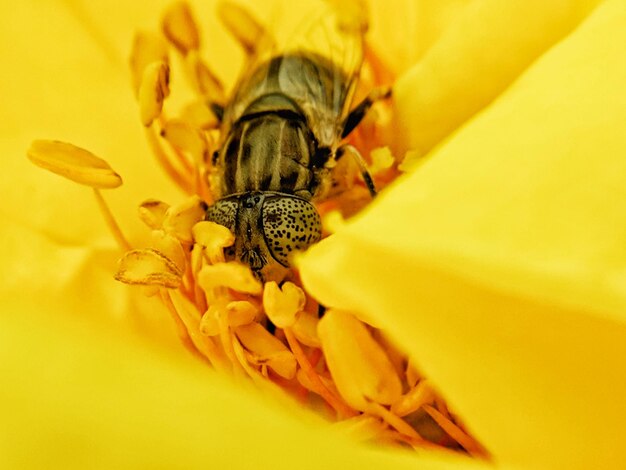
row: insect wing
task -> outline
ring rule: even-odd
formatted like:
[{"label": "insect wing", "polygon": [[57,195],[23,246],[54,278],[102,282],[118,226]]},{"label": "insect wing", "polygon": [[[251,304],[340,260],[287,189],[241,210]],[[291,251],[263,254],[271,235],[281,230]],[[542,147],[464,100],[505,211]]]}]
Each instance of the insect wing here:
[{"label": "insect wing", "polygon": [[[335,8],[325,3],[316,2],[307,5],[303,3],[290,7],[299,9],[297,15],[290,11],[279,12],[273,15],[272,26],[264,29],[264,35],[259,37],[255,49],[249,54],[224,115],[222,135],[226,135],[232,124],[240,118],[259,97],[272,94],[280,94],[289,97],[304,113],[321,146],[334,148],[340,139],[342,123],[349,112],[363,59],[364,26],[346,17]],[[279,20],[280,16],[289,16],[289,22]],[[285,110],[289,109],[289,104],[285,102]]]}]

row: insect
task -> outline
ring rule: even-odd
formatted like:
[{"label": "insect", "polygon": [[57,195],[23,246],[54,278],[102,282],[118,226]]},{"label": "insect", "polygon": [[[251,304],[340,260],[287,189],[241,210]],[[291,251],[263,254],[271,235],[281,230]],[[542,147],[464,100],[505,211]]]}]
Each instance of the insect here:
[{"label": "insect", "polygon": [[312,22],[301,42],[291,40],[289,46],[279,51],[272,41],[258,40],[271,44],[251,52],[244,72],[225,106],[213,105],[214,112],[221,120],[221,141],[212,161],[219,177],[219,199],[207,210],[206,219],[225,226],[235,234],[235,243],[225,255],[230,259],[236,259],[248,265],[258,278],[265,280],[281,278],[290,265],[292,253],[305,249],[320,240],[322,233],[321,219],[313,203],[324,199],[332,183],[332,169],[340,157],[349,153],[357,159],[365,182],[371,194],[375,194],[373,182],[360,155],[354,148],[341,142],[356,127],[376,100],[389,96],[389,89],[375,89],[355,107],[351,106],[362,62],[365,27],[342,27],[332,15]]}]

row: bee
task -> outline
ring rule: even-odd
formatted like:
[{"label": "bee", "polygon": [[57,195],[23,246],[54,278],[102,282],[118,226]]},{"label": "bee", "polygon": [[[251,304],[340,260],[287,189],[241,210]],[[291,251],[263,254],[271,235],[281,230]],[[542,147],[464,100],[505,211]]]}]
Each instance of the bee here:
[{"label": "bee", "polygon": [[[275,280],[283,278],[290,265],[293,252],[303,251],[322,238],[322,222],[314,203],[323,200],[332,184],[332,170],[339,158],[349,153],[356,159],[370,193],[375,195],[375,188],[362,158],[354,148],[343,141],[359,123],[376,100],[389,96],[389,88],[375,89],[358,104],[351,107],[363,59],[364,36],[366,28],[343,26],[335,14],[328,12],[327,16],[314,20],[301,41],[290,40],[289,46],[279,51],[273,42],[266,37],[259,39],[258,44],[271,44],[252,51],[245,68],[228,102],[223,106],[213,103],[212,108],[221,121],[219,149],[214,153],[213,163],[217,176],[218,199],[207,210],[206,219],[229,228],[235,236],[234,245],[225,253],[228,259],[236,259],[248,265],[260,280]],[[322,46],[318,46],[313,37],[321,38]]]}]

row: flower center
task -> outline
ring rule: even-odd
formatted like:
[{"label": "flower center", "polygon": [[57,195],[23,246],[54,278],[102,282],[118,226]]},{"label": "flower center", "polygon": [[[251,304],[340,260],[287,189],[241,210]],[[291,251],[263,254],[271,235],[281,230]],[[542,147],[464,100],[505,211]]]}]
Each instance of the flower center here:
[{"label": "flower center", "polygon": [[[296,267],[285,268],[262,279],[232,253],[238,235],[225,226],[206,219],[207,208],[221,198],[223,171],[218,161],[220,149],[226,139],[222,113],[230,104],[223,86],[209,66],[202,60],[200,34],[188,4],[177,2],[163,14],[162,34],[136,34],[131,61],[134,86],[147,139],[159,164],[188,196],[183,202],[172,206],[154,199],[143,202],[138,213],[152,233],[147,248],[131,249],[97,189],[97,200],[125,255],[121,258],[116,280],[143,286],[146,295],[157,295],[166,307],[178,329],[181,341],[191,352],[217,370],[253,380],[258,386],[286,395],[338,422],[356,437],[418,448],[437,447],[457,450],[484,457],[487,453],[467,432],[428,379],[422,376],[411,359],[396,347],[382,331],[358,317],[358,312],[348,312],[322,306],[302,287]],[[379,190],[395,180],[404,164],[382,146],[389,115],[384,82],[392,75],[365,40],[359,90],[351,90],[371,100],[362,115],[354,114],[361,122],[340,148],[356,153],[355,158],[342,158],[330,162],[320,174],[333,174],[317,190],[325,196],[315,205],[323,222],[323,236],[327,236],[371,201],[371,184]],[[95,188],[104,181],[110,187],[121,183],[116,173],[91,154],[68,144],[38,142],[28,151],[33,162]],[[218,13],[224,24],[242,46],[248,58],[260,53],[262,45],[274,46],[272,36],[249,12],[229,3],[221,3]],[[176,117],[167,117],[163,109],[170,92],[170,48],[177,52],[196,94]],[[361,15],[353,19],[345,12],[337,14],[339,30],[364,34],[367,25]],[[228,211],[230,206],[224,203],[219,210]]]}]

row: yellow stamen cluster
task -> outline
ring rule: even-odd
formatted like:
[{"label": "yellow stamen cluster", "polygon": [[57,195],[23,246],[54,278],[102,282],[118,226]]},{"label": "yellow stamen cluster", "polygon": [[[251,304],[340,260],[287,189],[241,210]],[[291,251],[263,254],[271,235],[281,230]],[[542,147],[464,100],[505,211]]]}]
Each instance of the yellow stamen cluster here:
[{"label": "yellow stamen cluster", "polygon": [[[226,259],[224,251],[236,241],[227,228],[204,220],[206,209],[218,196],[213,179],[215,171],[209,158],[219,140],[218,122],[206,102],[224,102],[223,85],[201,58],[199,30],[188,5],[180,1],[167,10],[162,21],[163,36],[142,32],[135,37],[130,69],[142,119],[151,148],[162,167],[189,196],[176,206],[156,200],[145,200],[139,207],[139,216],[152,233],[146,247],[131,249],[98,192],[99,204],[123,251],[115,279],[128,284],[144,286],[148,295],[158,295],[173,318],[184,346],[217,369],[282,391],[335,420],[343,420],[343,429],[361,438],[411,446],[462,449],[474,455],[486,455],[447,408],[431,383],[420,375],[412,362],[394,347],[379,329],[353,313],[329,308],[322,316],[323,309],[302,287],[294,270],[281,286],[275,282],[261,283],[245,265]],[[27,154],[38,165],[93,188],[110,188],[121,185],[121,179],[105,162],[86,151],[65,143],[36,141]],[[341,189],[318,207],[330,232],[343,223],[343,218],[355,212],[370,199],[356,168],[335,168],[342,181]],[[167,119],[163,112],[164,101],[170,93],[168,43],[180,56],[198,96],[182,110],[178,118]],[[232,3],[222,3],[217,13],[247,53],[252,53],[262,37],[269,37],[264,28],[247,11]],[[399,174],[398,163],[387,147],[374,150],[366,163],[380,188]],[[379,61],[371,60],[364,65],[371,80],[365,86],[377,85]],[[363,17],[343,23],[365,29]],[[351,142],[357,145],[365,136],[357,131]],[[375,119],[366,124],[368,132],[379,125]],[[365,57],[375,57],[370,49]],[[347,166],[350,158],[339,163]],[[375,148],[369,141],[366,148]]]}]

